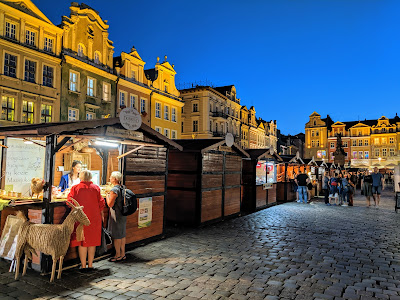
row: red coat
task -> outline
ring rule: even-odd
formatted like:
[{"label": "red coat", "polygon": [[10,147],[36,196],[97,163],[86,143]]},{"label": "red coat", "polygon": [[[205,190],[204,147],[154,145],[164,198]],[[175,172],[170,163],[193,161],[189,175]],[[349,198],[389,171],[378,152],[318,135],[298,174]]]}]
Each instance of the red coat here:
[{"label": "red coat", "polygon": [[84,226],[84,241],[80,242],[76,241],[76,234],[75,230],[78,225],[76,222],[74,231],[71,236],[71,240],[70,245],[72,247],[81,246],[86,247],[95,246],[99,246],[101,243],[101,232],[102,222],[101,213],[105,205],[105,202],[100,193],[100,188],[96,185],[91,182],[80,182],[80,183],[72,187],[70,192],[68,195],[68,201],[72,203],[71,197],[77,201],[80,205],[84,207],[83,210],[87,216],[90,221],[90,226]]}]

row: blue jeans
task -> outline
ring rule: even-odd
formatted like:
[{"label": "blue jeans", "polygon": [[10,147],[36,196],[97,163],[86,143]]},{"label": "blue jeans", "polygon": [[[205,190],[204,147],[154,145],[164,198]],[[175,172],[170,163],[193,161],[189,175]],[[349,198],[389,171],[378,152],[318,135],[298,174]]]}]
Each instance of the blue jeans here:
[{"label": "blue jeans", "polygon": [[301,202],[307,203],[307,187],[305,186],[298,186],[299,200]]}]

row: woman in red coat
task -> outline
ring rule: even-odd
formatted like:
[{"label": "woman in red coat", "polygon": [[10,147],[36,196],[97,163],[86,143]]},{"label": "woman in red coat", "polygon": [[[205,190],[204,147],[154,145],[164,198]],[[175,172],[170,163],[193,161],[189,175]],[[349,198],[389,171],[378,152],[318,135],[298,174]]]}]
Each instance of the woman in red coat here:
[{"label": "woman in red coat", "polygon": [[[87,259],[88,269],[92,269],[92,266],[95,254],[96,246],[101,245],[101,234],[103,218],[103,209],[105,205],[105,201],[101,196],[99,187],[91,182],[92,174],[86,170],[80,173],[79,177],[81,181],[79,184],[73,186],[68,196],[68,201],[71,201],[71,198],[75,199],[80,205],[84,207],[83,210],[90,221],[90,226],[84,226],[83,233],[84,231],[84,241],[78,242],[76,238],[76,231],[72,232],[70,246],[73,247],[79,246],[78,251],[81,263],[81,268],[86,269],[86,257]],[[77,226],[75,223],[75,230]]]}]

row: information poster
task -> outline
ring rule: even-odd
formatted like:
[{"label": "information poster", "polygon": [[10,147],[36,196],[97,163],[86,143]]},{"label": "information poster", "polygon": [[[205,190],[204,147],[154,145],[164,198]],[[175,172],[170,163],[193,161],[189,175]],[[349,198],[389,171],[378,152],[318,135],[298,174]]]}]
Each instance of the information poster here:
[{"label": "information poster", "polygon": [[145,198],[140,198],[139,201],[139,206],[138,223],[138,227],[141,228],[149,227],[151,225],[152,217],[152,197],[147,197]]},{"label": "information poster", "polygon": [[10,260],[14,258],[18,236],[18,231],[22,223],[20,219],[13,215],[8,215],[2,233],[0,243],[0,257]]},{"label": "information poster", "polygon": [[[30,187],[32,178],[36,177],[43,178],[44,174],[45,147],[34,144],[26,144],[22,139],[8,138],[7,143],[8,148],[7,151],[6,160],[5,189],[9,191],[21,192],[23,196],[29,195]],[[41,141],[34,141],[36,142],[45,145],[45,143]]]}]

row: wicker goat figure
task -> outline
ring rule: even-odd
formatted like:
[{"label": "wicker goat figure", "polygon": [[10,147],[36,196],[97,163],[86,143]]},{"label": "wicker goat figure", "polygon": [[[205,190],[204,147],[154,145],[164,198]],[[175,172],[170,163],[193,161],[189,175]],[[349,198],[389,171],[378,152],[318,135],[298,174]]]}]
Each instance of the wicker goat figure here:
[{"label": "wicker goat figure", "polygon": [[20,265],[20,259],[23,251],[25,254],[25,258],[24,262],[23,275],[26,273],[27,261],[36,250],[48,255],[51,255],[53,260],[52,270],[50,282],[54,281],[57,260],[59,260],[58,280],[61,278],[62,266],[64,257],[69,247],[70,239],[76,221],[80,223],[77,228],[77,240],[81,242],[84,238],[83,233],[83,226],[87,226],[91,223],[83,211],[83,207],[76,200],[71,198],[74,204],[67,202],[67,204],[71,206],[72,210],[71,211],[62,224],[33,224],[28,221],[22,212],[18,212],[17,216],[24,221],[19,230],[15,256],[17,262],[16,267],[15,279],[17,279]]}]

